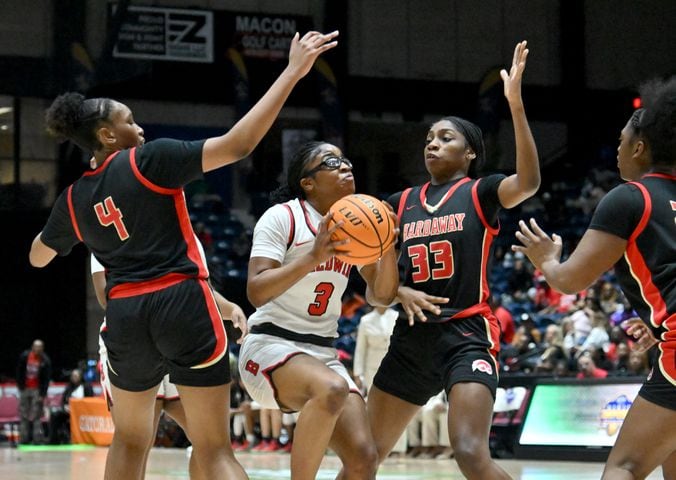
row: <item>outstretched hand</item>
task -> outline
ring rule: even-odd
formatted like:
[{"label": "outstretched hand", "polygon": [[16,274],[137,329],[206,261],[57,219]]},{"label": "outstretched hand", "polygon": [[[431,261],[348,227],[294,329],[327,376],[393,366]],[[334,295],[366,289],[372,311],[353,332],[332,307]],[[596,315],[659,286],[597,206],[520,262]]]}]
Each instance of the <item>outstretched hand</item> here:
[{"label": "outstretched hand", "polygon": [[514,51],[513,60],[509,73],[504,68],[499,72],[504,84],[504,95],[510,103],[514,101],[521,101],[521,83],[524,70],[526,65],[526,61],[529,51],[526,47],[527,45],[527,41],[522,41],[517,44]]},{"label": "outstretched hand", "polygon": [[300,77],[304,77],[309,72],[318,56],[324,52],[335,47],[338,43],[335,39],[340,32],[336,31],[326,34],[315,31],[308,31],[301,39],[297,32],[292,39],[289,55],[289,68],[296,72]]},{"label": "outstretched hand", "polygon": [[515,232],[516,237],[523,245],[512,245],[512,250],[516,252],[521,252],[527,256],[536,268],[540,269],[543,263],[550,260],[560,261],[562,249],[562,238],[554,233],[551,237],[541,229],[535,220],[530,218],[530,229],[522,219],[519,222],[520,231]]},{"label": "outstretched hand", "polygon": [[424,312],[425,310],[437,315],[441,315],[441,308],[436,304],[441,304],[448,303],[449,299],[444,297],[440,297],[429,295],[422,291],[416,290],[409,287],[399,286],[397,297],[408,317],[409,325],[413,326],[415,322],[415,317],[418,317],[419,321],[426,322],[427,318]]}]

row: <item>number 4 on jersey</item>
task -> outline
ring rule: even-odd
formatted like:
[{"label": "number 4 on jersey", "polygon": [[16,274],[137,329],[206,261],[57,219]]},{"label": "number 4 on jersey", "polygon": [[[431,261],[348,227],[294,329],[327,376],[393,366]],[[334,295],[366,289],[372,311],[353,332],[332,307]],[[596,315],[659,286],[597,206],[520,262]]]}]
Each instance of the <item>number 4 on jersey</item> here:
[{"label": "number 4 on jersey", "polygon": [[112,198],[109,195],[105,200],[94,205],[94,210],[101,225],[105,227],[112,225],[114,225],[120,239],[123,241],[129,238],[129,235],[125,226],[122,220],[123,216],[119,208],[117,208]]}]

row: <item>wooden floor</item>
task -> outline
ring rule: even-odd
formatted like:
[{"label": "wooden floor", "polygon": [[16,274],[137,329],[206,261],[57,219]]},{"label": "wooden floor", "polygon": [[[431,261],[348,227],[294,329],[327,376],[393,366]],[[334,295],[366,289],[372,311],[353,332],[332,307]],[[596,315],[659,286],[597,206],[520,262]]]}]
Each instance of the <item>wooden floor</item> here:
[{"label": "wooden floor", "polygon": [[[102,479],[107,448],[93,448],[80,451],[22,451],[12,448],[0,448],[0,479],[23,480],[45,479],[54,480],[83,480]],[[507,460],[499,460],[500,465],[516,479],[530,480],[541,479],[551,480],[566,479],[584,480],[600,478],[603,467],[601,463],[558,462]],[[449,460],[388,459],[379,472],[377,479],[463,479],[454,461]],[[155,448],[151,453],[146,476],[148,480],[173,480],[188,479],[186,449]],[[282,479],[289,478],[289,455],[280,453],[259,454],[245,453],[237,455],[252,480]],[[339,460],[334,456],[326,456],[317,479],[334,479],[339,469]],[[655,472],[648,479],[662,478],[659,473]]]}]

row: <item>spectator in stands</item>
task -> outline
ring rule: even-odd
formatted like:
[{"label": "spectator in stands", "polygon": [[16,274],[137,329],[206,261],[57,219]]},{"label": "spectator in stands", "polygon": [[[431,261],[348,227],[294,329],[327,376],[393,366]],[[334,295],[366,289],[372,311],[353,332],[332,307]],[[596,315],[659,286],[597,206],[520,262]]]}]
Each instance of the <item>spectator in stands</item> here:
[{"label": "spectator in stands", "polygon": [[44,434],[41,422],[45,397],[46,397],[51,377],[51,362],[44,350],[44,342],[39,339],[35,339],[30,350],[26,350],[20,355],[17,367],[16,380],[20,395],[19,413],[20,417],[20,443],[42,444],[44,440]]},{"label": "spectator in stands", "polygon": [[567,355],[563,345],[563,339],[561,327],[555,324],[551,324],[546,327],[544,341],[542,346],[544,350],[539,359],[539,362],[536,367],[536,372],[553,373],[554,370],[559,361],[567,361]]},{"label": "spectator in stands", "polygon": [[576,378],[580,379],[591,378],[605,378],[608,376],[608,372],[604,369],[598,368],[590,352],[586,351],[578,359],[578,373]]},{"label": "spectator in stands", "polygon": [[616,311],[621,302],[619,291],[615,287],[612,282],[607,280],[602,283],[600,290],[599,297],[600,308],[606,315],[610,315]]},{"label": "spectator in stands", "polygon": [[233,239],[231,247],[231,255],[234,260],[241,262],[248,263],[248,258],[250,253],[251,247],[251,242],[250,233],[243,229],[238,236]]},{"label": "spectator in stands", "polygon": [[[356,382],[363,392],[367,395],[382,359],[387,352],[391,335],[399,313],[394,308],[384,307],[375,307],[372,311],[362,316],[358,326],[353,366],[353,373]],[[402,454],[407,452],[407,436],[405,431],[393,449],[391,453]]]},{"label": "spectator in stands", "polygon": [[630,357],[631,349],[629,345],[625,340],[617,344],[610,344],[615,346],[615,354],[612,361],[613,368],[611,373],[614,375],[626,375],[629,368],[629,361]]},{"label": "spectator in stands", "polygon": [[556,364],[553,371],[553,378],[565,378],[571,376],[569,368],[569,364],[568,360],[559,360]]},{"label": "spectator in stands", "polygon": [[371,386],[373,379],[382,359],[386,353],[389,345],[389,340],[399,313],[395,310],[387,307],[375,307],[372,311],[362,316],[358,327],[353,367],[354,375],[363,390],[367,393]]},{"label": "spectator in stands", "polygon": [[618,352],[619,346],[626,343],[629,351],[633,345],[633,340],[629,337],[621,326],[616,325],[610,328],[609,337],[610,341],[606,349],[606,357],[612,362],[617,362],[619,353]]},{"label": "spectator in stands", "polygon": [[522,302],[528,300],[528,291],[534,286],[533,281],[533,274],[526,263],[523,258],[523,254],[514,254],[514,260],[512,269],[509,271],[507,281],[510,295],[517,301]]},{"label": "spectator in stands", "polygon": [[650,370],[649,361],[647,352],[640,350],[632,350],[629,355],[628,367],[626,374],[632,376],[637,376],[645,378],[648,374]]},{"label": "spectator in stands", "polygon": [[453,452],[450,442],[446,419],[448,414],[448,402],[446,394],[443,390],[436,395],[430,398],[427,402],[412,419],[407,428],[407,434],[410,438],[412,447],[407,457],[425,459],[438,458],[452,458]]},{"label": "spectator in stands", "polygon": [[535,293],[533,297],[533,302],[540,315],[546,315],[555,313],[558,309],[562,294],[551,287],[547,282],[544,276],[540,273],[535,273]]},{"label": "spectator in stands", "polygon": [[50,415],[50,444],[66,443],[70,443],[70,431],[68,427],[70,416],[70,398],[77,398],[90,397],[94,396],[93,388],[89,383],[84,381],[82,371],[78,369],[73,369],[70,374],[69,381],[63,393],[60,406],[51,410]]},{"label": "spectator in stands", "polygon": [[608,332],[608,327],[609,327],[607,315],[601,311],[594,311],[591,315],[591,324],[592,328],[580,348],[581,351],[592,349],[596,349],[607,350],[610,343]]},{"label": "spectator in stands", "polygon": [[501,334],[500,339],[502,344],[511,344],[515,333],[515,323],[512,315],[502,304],[501,296],[496,295],[489,296],[489,305],[497,319],[500,326]]},{"label": "spectator in stands", "polygon": [[252,448],[252,451],[259,452],[271,452],[281,450],[282,446],[279,441],[281,433],[282,423],[282,413],[280,409],[261,408],[260,411],[259,417],[261,436],[261,440],[259,444]]}]

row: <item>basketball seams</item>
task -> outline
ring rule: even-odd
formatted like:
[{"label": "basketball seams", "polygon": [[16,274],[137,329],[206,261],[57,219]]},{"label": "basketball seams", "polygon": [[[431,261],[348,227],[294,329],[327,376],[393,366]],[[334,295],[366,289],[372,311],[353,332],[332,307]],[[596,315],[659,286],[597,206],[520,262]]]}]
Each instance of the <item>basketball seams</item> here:
[{"label": "basketball seams", "polygon": [[[331,208],[335,216],[343,217],[338,219],[332,217],[328,227],[333,227],[337,221],[345,221],[344,226],[338,228],[335,233],[337,238],[349,238],[356,252],[347,245],[344,250],[338,249],[336,255],[348,263],[359,264],[369,264],[379,259],[394,243],[394,235],[392,234],[393,222],[389,215],[389,209],[377,198],[362,194],[351,194],[337,201]],[[387,217],[387,222],[376,223],[375,210]],[[358,218],[361,223],[353,224],[348,220]],[[347,210],[347,215],[340,213],[340,209]],[[369,244],[369,240],[373,240],[375,244]],[[387,233],[381,231],[384,226]],[[366,235],[370,239],[364,239]],[[338,208],[333,208],[338,204]]]}]

